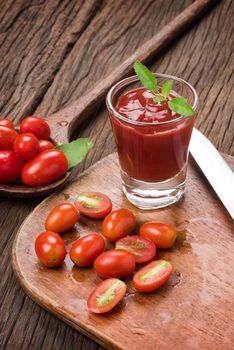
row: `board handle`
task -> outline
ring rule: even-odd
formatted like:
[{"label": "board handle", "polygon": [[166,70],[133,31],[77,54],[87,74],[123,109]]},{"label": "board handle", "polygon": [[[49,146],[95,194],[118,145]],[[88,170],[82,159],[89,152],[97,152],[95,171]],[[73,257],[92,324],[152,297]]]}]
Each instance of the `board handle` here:
[{"label": "board handle", "polygon": [[94,111],[103,101],[109,89],[117,82],[133,73],[133,64],[137,59],[145,63],[152,59],[152,57],[169,44],[182,33],[192,24],[206,11],[212,6],[218,2],[218,0],[196,0],[165,26],[156,34],[142,45],[120,65],[115,68],[110,74],[96,83],[91,90],[88,91],[87,94],[75,101],[71,104],[46,118],[51,128],[54,141],[58,144],[69,142],[72,134],[77,127],[84,119],[88,115]]}]

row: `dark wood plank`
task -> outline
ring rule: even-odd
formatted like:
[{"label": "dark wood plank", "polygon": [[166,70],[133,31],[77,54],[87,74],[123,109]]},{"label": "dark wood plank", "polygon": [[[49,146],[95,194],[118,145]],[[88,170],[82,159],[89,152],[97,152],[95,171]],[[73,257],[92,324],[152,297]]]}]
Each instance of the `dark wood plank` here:
[{"label": "dark wood plank", "polygon": [[4,1],[1,11],[2,17],[0,31],[0,53],[2,58],[0,64],[0,70],[2,73],[0,77],[0,92],[2,97],[0,104],[1,114],[12,119],[18,119],[23,116],[31,114],[42,99],[45,93],[53,81],[64,61],[71,51],[78,39],[89,25],[101,7],[103,2],[102,0],[86,0],[86,2],[73,0],[27,1],[20,0],[16,2]]},{"label": "dark wood plank", "polygon": [[[36,114],[43,116],[51,113],[59,109],[65,104],[78,98],[97,81],[109,73],[125,59],[141,44],[148,39],[168,22],[181,10],[192,1],[183,0],[178,2],[167,1],[162,7],[161,1],[132,1],[120,0],[118,1],[110,1],[106,7],[96,17],[74,46],[71,53],[64,62],[53,83],[48,90],[41,103],[36,110]],[[101,46],[96,44],[101,42]],[[63,77],[66,76],[66,81]]]},{"label": "dark wood plank", "polygon": [[[0,87],[1,97],[0,106],[1,116],[20,119],[23,115],[37,111],[41,115],[53,112],[77,98],[96,81],[137,47],[144,39],[148,38],[191,1],[154,0],[140,1],[84,1],[18,1],[8,0],[3,2],[0,14],[0,52],[2,59],[0,63]],[[156,71],[166,71],[190,80],[197,88],[202,101],[206,103],[201,110],[198,120],[198,125],[222,151],[234,154],[233,135],[233,119],[231,115],[233,100],[230,94],[233,74],[232,64],[233,46],[231,35],[233,28],[233,8],[231,0],[227,0],[222,2],[195,27],[169,49],[162,53],[152,66]],[[23,220],[39,201],[9,200],[0,198],[0,225],[1,229],[0,258],[1,277],[0,282],[0,348],[11,349],[62,349],[78,348],[83,350],[98,349],[97,345],[44,311],[26,297],[13,276],[10,260],[12,242],[16,232]],[[114,143],[105,109],[101,109],[96,118],[90,124],[85,123],[76,135],[91,136],[96,145],[83,165],[84,169],[97,160],[113,151]]]}]

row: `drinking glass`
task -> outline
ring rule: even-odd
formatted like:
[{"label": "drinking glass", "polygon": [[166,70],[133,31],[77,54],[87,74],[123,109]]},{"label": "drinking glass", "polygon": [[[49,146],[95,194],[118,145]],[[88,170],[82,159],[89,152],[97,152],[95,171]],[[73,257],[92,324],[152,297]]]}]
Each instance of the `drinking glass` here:
[{"label": "drinking glass", "polygon": [[157,121],[149,122],[143,122],[130,119],[123,116],[116,111],[115,107],[119,98],[123,93],[141,86],[141,85],[136,75],[122,80],[115,84],[109,91],[106,98],[106,102],[118,152],[123,191],[129,201],[139,208],[147,210],[165,207],[178,201],[183,197],[185,190],[185,185],[189,148],[189,144],[191,136],[198,104],[198,97],[196,91],[189,83],[182,79],[177,77],[164,74],[155,73],[159,86],[161,86],[165,80],[171,79],[173,82],[173,93],[187,99],[188,103],[194,107],[195,115],[188,117],[180,116],[175,119],[161,122]]}]

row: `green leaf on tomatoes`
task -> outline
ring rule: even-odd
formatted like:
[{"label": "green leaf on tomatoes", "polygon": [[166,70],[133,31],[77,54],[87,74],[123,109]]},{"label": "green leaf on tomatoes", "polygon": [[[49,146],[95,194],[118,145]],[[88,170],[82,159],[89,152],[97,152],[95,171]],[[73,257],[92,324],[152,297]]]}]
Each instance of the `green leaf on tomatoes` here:
[{"label": "green leaf on tomatoes", "polygon": [[63,144],[55,147],[55,149],[61,150],[65,155],[68,161],[68,169],[69,169],[79,164],[86,156],[89,151],[93,146],[93,143],[87,138],[80,138],[67,144]]}]

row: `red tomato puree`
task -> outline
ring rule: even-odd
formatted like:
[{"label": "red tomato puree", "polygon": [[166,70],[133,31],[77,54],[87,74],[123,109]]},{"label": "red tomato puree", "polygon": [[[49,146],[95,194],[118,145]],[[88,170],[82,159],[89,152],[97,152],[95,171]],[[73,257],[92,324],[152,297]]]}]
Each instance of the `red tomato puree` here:
[{"label": "red tomato puree", "polygon": [[[182,170],[186,163],[188,155],[188,148],[194,121],[194,117],[186,117],[180,118],[180,116],[169,109],[166,101],[156,105],[152,99],[155,95],[144,88],[139,88],[123,93],[119,98],[115,107],[116,111],[122,116],[128,119],[129,122],[119,119],[111,115],[111,120],[114,133],[116,140],[121,168],[125,172],[132,178],[148,182],[156,182],[168,180],[173,177]],[[178,96],[174,91],[169,95],[169,99]],[[145,125],[137,125],[132,122],[145,122]]]}]

